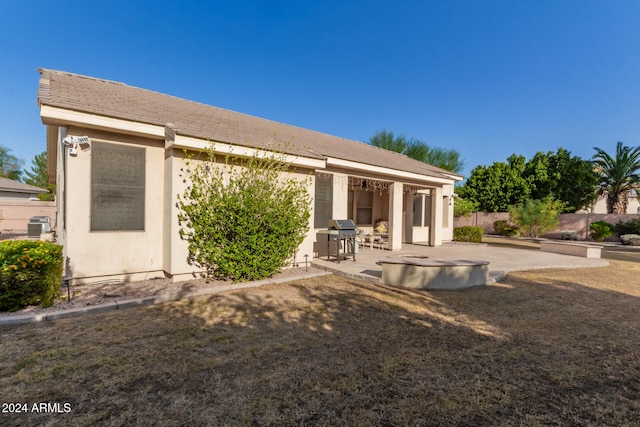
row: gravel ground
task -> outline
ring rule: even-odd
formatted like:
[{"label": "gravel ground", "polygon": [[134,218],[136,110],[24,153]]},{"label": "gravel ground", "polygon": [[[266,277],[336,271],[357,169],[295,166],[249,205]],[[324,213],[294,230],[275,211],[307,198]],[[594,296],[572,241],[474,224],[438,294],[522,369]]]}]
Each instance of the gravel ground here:
[{"label": "gravel ground", "polygon": [[[214,288],[231,284],[231,281],[213,280],[208,282],[204,279],[195,279],[178,282],[173,282],[165,278],[153,278],[144,281],[128,282],[101,282],[83,285],[72,285],[67,293],[67,287],[61,289],[60,299],[56,300],[53,306],[46,308],[38,306],[30,306],[15,312],[0,312],[0,317],[9,316],[22,316],[56,312],[76,308],[102,304],[117,301],[124,301],[129,299],[175,293],[183,291],[193,291],[205,288]],[[293,280],[305,274],[322,272],[323,270],[309,266],[306,272],[304,267],[286,269],[273,276],[273,278],[284,278],[289,277]],[[70,301],[67,299],[70,294]]]}]

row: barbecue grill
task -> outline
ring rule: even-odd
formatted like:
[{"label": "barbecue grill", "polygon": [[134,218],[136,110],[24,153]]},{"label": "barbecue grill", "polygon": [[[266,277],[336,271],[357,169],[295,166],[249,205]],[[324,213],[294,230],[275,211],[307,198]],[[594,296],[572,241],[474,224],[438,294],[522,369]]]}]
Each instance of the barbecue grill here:
[{"label": "barbecue grill", "polygon": [[340,262],[341,254],[341,247],[344,243],[343,255],[345,258],[349,256],[353,257],[353,261],[355,261],[356,245],[356,235],[357,237],[356,227],[352,219],[347,219],[341,220],[331,219],[328,221],[327,240],[328,249],[327,256],[328,261],[331,257],[330,244],[332,240],[336,242],[336,249],[335,253],[338,263]]}]

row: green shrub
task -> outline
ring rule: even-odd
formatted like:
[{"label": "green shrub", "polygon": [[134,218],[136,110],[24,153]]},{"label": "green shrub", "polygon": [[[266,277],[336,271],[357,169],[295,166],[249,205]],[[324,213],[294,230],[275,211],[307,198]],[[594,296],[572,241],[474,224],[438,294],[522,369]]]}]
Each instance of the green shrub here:
[{"label": "green shrub", "polygon": [[612,236],[615,230],[615,226],[607,222],[603,221],[598,221],[590,224],[590,236],[596,241],[600,242]]},{"label": "green shrub", "polygon": [[477,202],[457,197],[454,202],[454,217],[470,217],[472,213],[477,212],[479,204]]},{"label": "green shrub", "polygon": [[619,235],[632,234],[636,234],[640,235],[640,218],[634,218],[626,222],[619,221],[615,226],[615,230]]},{"label": "green shrub", "polygon": [[208,278],[214,277],[239,281],[263,279],[276,273],[294,257],[309,228],[311,198],[307,191],[310,178],[300,179],[288,175],[290,168],[280,153],[272,153],[264,157],[254,156],[247,159],[238,159],[227,156],[224,163],[217,164],[214,148],[210,147],[204,160],[197,163],[189,159],[182,171],[182,176],[188,186],[184,193],[178,197],[180,236],[188,242],[188,263],[204,270],[203,275]]},{"label": "green shrub", "polygon": [[465,242],[480,243],[482,239],[483,233],[483,228],[479,226],[464,226],[460,227],[454,227],[454,240],[460,242]]},{"label": "green shrub", "polygon": [[495,221],[493,225],[495,234],[510,237],[514,236],[519,234],[519,228],[515,226],[509,224],[509,222],[505,220],[499,220]]},{"label": "green shrub", "polygon": [[540,200],[528,200],[524,203],[509,207],[512,221],[523,231],[526,236],[533,237],[537,237],[550,231],[559,225],[559,215],[565,204],[550,197]]},{"label": "green shrub", "polygon": [[56,244],[40,241],[18,240],[9,240],[0,242],[0,311],[14,311],[30,305],[40,304],[44,307],[51,306],[60,292],[63,265],[62,256],[62,247]]}]

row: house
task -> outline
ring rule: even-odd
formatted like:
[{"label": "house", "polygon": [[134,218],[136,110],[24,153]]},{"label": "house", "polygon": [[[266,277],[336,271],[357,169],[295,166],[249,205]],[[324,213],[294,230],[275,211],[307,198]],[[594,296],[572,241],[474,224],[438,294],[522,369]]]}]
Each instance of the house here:
[{"label": "house", "polygon": [[48,190],[35,186],[2,177],[0,180],[0,202],[9,201],[38,201],[38,194],[45,194],[49,192]]},{"label": "house", "polygon": [[[607,198],[606,194],[602,195],[599,195],[596,201],[588,208],[582,211],[585,212],[603,214],[607,214]],[[638,199],[638,195],[636,191],[630,191],[628,197],[628,203],[627,207],[626,214],[633,214],[640,213],[640,202]]]},{"label": "house", "polygon": [[281,147],[293,169],[290,174],[304,178],[311,177],[308,190],[314,200],[308,236],[299,248],[298,259],[313,254],[317,230],[326,229],[329,218],[353,218],[359,227],[371,231],[379,219],[387,222],[389,233],[387,248],[393,251],[401,248],[402,243],[421,242],[435,246],[452,239],[454,184],[461,176],[367,144],[325,134],[106,80],[40,68],[41,74],[37,98],[42,121],[46,126],[50,179],[57,184],[57,235],[67,261],[66,276],[81,283],[102,280],[134,280],[158,276],[181,280],[191,278],[195,269],[187,263],[187,242],[180,240],[176,205],[177,195],[186,189],[178,174],[187,152],[203,151],[213,140],[217,153],[247,156],[270,149],[276,140],[287,143]]}]

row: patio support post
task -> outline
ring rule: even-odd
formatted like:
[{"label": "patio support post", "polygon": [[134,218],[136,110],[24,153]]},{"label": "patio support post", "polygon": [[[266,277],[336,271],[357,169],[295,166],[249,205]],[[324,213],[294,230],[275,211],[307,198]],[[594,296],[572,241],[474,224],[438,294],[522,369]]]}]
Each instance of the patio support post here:
[{"label": "patio support post", "polygon": [[413,243],[414,239],[413,226],[413,211],[414,197],[413,193],[406,193],[404,196],[404,234],[405,232],[403,241],[407,243]]},{"label": "patio support post", "polygon": [[403,184],[399,182],[393,182],[390,187],[389,202],[389,250],[401,250],[402,246],[403,209]]},{"label": "patio support post", "polygon": [[432,188],[431,218],[431,222],[429,230],[430,234],[430,246],[438,246],[442,245],[443,210],[443,190],[441,187]]},{"label": "patio support post", "polygon": [[333,173],[333,195],[332,218],[337,219],[345,219],[349,218],[348,207],[348,175]]}]

